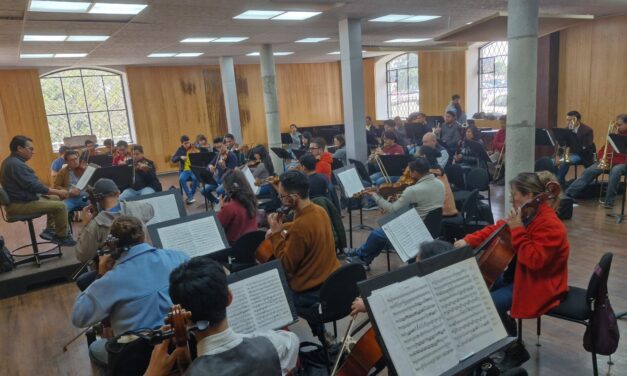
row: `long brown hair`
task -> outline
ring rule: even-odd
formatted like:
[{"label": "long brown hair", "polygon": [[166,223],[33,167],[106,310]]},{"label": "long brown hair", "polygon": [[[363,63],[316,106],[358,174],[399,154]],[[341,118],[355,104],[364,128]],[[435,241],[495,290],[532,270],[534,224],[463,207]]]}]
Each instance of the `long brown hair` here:
[{"label": "long brown hair", "polygon": [[249,218],[255,217],[257,213],[257,202],[256,197],[242,172],[238,170],[228,170],[223,177],[223,186],[229,198],[235,200],[245,207]]}]

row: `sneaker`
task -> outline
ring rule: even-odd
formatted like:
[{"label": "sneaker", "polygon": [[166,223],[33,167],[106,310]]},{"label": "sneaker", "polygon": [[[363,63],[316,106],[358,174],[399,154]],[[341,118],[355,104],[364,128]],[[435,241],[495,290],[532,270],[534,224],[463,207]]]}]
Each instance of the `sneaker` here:
[{"label": "sneaker", "polygon": [[54,230],[50,229],[44,229],[40,235],[39,235],[42,239],[50,241],[55,237],[56,233]]},{"label": "sneaker", "polygon": [[347,247],[343,249],[342,252],[346,257],[353,257],[358,256],[356,248],[351,248]]},{"label": "sneaker", "polygon": [[73,239],[71,235],[67,235],[66,237],[60,237],[56,236],[50,241],[58,245],[63,246],[75,246],[77,242]]},{"label": "sneaker", "polygon": [[373,205],[369,205],[362,207],[362,210],[365,211],[370,211],[377,210],[379,209],[378,205],[374,204]]},{"label": "sneaker", "polygon": [[193,204],[196,200],[193,198],[188,198],[186,201],[186,202],[188,205]]},{"label": "sneaker", "polygon": [[604,200],[599,200],[600,206],[606,209],[610,209],[613,208],[613,203],[608,203]]},{"label": "sneaker", "polygon": [[351,264],[358,264],[362,265],[365,271],[369,271],[371,270],[369,265],[362,259],[358,256],[353,256],[355,257],[349,257],[345,259],[345,262]]}]

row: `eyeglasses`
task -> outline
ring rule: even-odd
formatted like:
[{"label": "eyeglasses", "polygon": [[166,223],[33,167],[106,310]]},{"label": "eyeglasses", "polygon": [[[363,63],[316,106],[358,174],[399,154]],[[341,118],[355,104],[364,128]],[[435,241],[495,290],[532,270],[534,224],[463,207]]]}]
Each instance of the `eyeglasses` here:
[{"label": "eyeglasses", "polygon": [[34,151],[34,147],[28,147],[24,146],[23,148],[27,149],[32,152]]},{"label": "eyeglasses", "polygon": [[283,200],[284,198],[292,196],[294,194],[281,194],[278,196],[280,200]]}]

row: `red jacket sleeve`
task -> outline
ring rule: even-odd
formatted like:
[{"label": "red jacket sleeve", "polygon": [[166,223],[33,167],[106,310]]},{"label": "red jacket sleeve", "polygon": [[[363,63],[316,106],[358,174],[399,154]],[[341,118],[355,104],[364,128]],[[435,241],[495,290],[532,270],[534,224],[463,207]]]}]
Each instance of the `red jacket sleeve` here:
[{"label": "red jacket sleeve", "polygon": [[327,162],[323,160],[321,160],[317,162],[316,167],[316,173],[322,174],[326,176],[329,180],[330,179],[332,171],[331,165]]},{"label": "red jacket sleeve", "polygon": [[465,235],[464,239],[469,246],[473,248],[477,247],[494,232],[498,228],[506,222],[503,220],[499,220],[493,225],[489,225],[478,231],[471,234]]},{"label": "red jacket sleeve", "polygon": [[[554,258],[561,257],[561,253],[552,251],[558,249],[564,244],[566,234],[564,229],[559,228],[558,224],[545,221],[543,223],[533,226],[533,230],[522,226],[511,229],[513,247],[516,251],[518,262],[531,270],[539,270],[546,267]],[[533,236],[529,235],[532,230]]]}]

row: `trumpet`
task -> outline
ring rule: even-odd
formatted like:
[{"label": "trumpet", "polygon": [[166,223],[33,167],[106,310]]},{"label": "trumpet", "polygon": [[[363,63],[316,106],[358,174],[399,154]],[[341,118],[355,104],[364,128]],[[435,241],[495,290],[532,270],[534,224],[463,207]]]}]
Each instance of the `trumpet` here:
[{"label": "trumpet", "polygon": [[[612,120],[609,124],[604,147],[604,151],[602,159],[598,161],[597,168],[602,170],[606,170],[610,169],[611,165],[611,161],[609,160],[608,159],[608,149],[609,137],[612,132],[615,128],[616,126],[616,122]],[[611,158],[612,156],[613,158],[613,152],[612,154]]]}]

